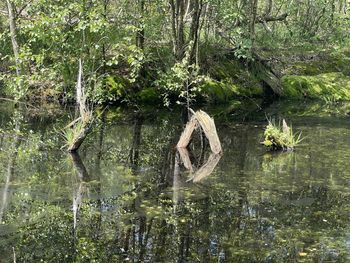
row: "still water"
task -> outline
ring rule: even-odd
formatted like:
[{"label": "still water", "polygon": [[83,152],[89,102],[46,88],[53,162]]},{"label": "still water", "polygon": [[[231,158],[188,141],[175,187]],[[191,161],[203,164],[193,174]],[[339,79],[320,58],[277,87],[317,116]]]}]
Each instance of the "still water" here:
[{"label": "still water", "polygon": [[212,165],[213,172],[202,176],[196,183],[187,180],[194,175],[185,168],[175,147],[184,125],[182,114],[161,112],[146,116],[138,114],[125,115],[119,110],[110,110],[102,113],[87,141],[83,145],[78,155],[69,155],[60,149],[65,143],[60,131],[72,118],[72,111],[47,107],[43,109],[19,107],[15,108],[9,103],[0,103],[0,262],[350,262],[350,123],[347,119],[293,118],[293,130],[302,132],[304,140],[294,153],[269,153],[260,144],[263,138],[264,118],[253,121],[218,121],[217,126],[224,154],[213,158],[207,145],[201,142],[198,134],[191,147],[189,156],[196,172],[204,165]]}]

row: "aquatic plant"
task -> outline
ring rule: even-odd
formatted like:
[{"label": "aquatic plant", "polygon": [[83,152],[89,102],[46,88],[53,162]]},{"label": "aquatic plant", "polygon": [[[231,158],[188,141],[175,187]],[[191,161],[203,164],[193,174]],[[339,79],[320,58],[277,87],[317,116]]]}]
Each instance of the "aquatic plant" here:
[{"label": "aquatic plant", "polygon": [[274,119],[268,119],[268,124],[265,129],[264,134],[264,141],[261,143],[272,150],[276,151],[280,150],[285,151],[289,151],[294,150],[294,147],[302,141],[301,133],[294,133],[291,126],[289,127],[284,119],[282,121],[282,126],[280,122],[276,124]]}]

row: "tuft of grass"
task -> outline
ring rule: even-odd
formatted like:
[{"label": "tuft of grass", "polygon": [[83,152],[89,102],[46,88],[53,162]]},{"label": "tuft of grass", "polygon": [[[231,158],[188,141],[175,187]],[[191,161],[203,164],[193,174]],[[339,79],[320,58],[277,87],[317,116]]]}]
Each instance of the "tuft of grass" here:
[{"label": "tuft of grass", "polygon": [[91,110],[90,111],[84,112],[83,116],[77,119],[71,123],[66,126],[62,131],[61,129],[61,134],[64,138],[65,142],[64,146],[61,147],[64,148],[68,148],[75,143],[76,140],[81,136],[91,123],[93,118]]},{"label": "tuft of grass", "polygon": [[294,150],[295,146],[299,144],[303,139],[301,136],[301,132],[299,133],[294,133],[292,127],[289,127],[284,119],[282,121],[282,126],[280,121],[277,125],[274,119],[268,119],[268,124],[265,129],[264,134],[264,141],[261,143],[271,150],[276,151],[290,151]]}]

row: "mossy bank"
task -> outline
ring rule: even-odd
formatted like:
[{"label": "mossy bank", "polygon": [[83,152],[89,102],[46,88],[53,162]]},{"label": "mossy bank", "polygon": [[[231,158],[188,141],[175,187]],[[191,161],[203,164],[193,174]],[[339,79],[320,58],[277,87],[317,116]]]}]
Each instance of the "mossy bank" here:
[{"label": "mossy bank", "polygon": [[282,77],[283,97],[295,100],[305,98],[326,100],[327,101],[350,101],[350,77],[345,75],[340,72],[333,72],[331,73],[325,73],[317,75],[309,76],[300,76],[294,75],[286,76]]}]

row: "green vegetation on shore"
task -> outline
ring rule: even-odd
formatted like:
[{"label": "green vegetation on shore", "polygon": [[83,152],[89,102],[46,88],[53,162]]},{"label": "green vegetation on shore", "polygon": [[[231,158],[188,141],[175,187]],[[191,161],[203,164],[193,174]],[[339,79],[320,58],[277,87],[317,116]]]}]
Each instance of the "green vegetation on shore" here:
[{"label": "green vegetation on shore", "polygon": [[88,100],[95,104],[165,105],[209,103],[215,105],[254,98],[264,98],[272,95],[288,99],[317,99],[329,101],[349,100],[349,43],[348,36],[349,20],[348,3],[343,0],[327,0],[303,3],[274,0],[261,1],[255,0],[244,1],[192,0],[176,1],[172,0],[150,1],[101,0],[81,1],[74,0],[24,1],[7,0],[0,3],[0,94],[18,100],[74,102],[78,63],[82,59],[84,66],[83,84],[86,88]]}]

